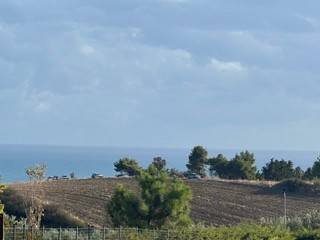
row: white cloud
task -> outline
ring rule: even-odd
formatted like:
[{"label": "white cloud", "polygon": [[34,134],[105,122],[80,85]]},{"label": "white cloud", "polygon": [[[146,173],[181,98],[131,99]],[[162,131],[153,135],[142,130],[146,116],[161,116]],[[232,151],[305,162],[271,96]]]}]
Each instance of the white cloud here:
[{"label": "white cloud", "polygon": [[24,88],[22,97],[23,104],[26,108],[22,110],[33,111],[36,113],[46,113],[51,111],[58,105],[59,101],[59,97],[51,92],[47,91],[40,91],[36,89],[32,89],[27,85],[25,85]]},{"label": "white cloud", "polygon": [[226,61],[222,61],[215,58],[211,58],[210,65],[212,68],[218,71],[226,72],[230,72],[237,73],[245,71],[246,69],[240,62]]},{"label": "white cloud", "polygon": [[[291,122],[313,122],[320,117],[314,102],[319,102],[319,81],[320,33],[317,27],[317,14],[302,3],[291,4],[277,3],[277,9],[272,2],[203,0],[199,1],[167,0],[152,1],[147,0],[99,1],[64,1],[50,2],[5,0],[0,3],[0,110],[1,114],[0,123],[14,133],[16,125],[49,126],[47,135],[63,132],[82,132],[84,137],[69,138],[74,144],[85,142],[91,136],[92,144],[103,144],[132,145],[131,139],[138,145],[147,145],[151,132],[161,138],[152,140],[160,146],[167,144],[165,136],[172,136],[171,143],[178,145],[182,140],[192,144],[192,139],[180,139],[187,133],[212,145],[212,137],[205,133],[207,129],[218,129],[224,124],[239,129],[249,125],[256,129],[264,125],[276,132],[285,124]],[[216,138],[232,136],[227,127]],[[28,142],[30,134],[24,126],[20,132]],[[46,142],[35,134],[34,142]],[[22,112],[23,118],[16,118],[16,112]],[[236,144],[241,142],[240,138],[234,140]],[[263,142],[268,146],[269,138]],[[305,138],[302,143],[309,141]]]}]

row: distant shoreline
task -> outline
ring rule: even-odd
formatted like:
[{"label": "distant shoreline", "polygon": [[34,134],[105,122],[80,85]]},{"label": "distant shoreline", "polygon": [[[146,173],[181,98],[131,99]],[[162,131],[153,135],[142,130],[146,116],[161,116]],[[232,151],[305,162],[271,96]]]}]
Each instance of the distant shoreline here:
[{"label": "distant shoreline", "polygon": [[[25,168],[35,164],[43,163],[48,166],[48,176],[56,176],[68,175],[73,171],[78,178],[89,178],[93,172],[100,173],[105,176],[115,176],[113,163],[123,157],[129,157],[138,160],[140,165],[147,166],[151,161],[153,157],[160,156],[167,160],[168,167],[180,170],[186,170],[185,166],[191,149],[173,149],[159,148],[155,149],[147,148],[131,148],[88,146],[84,147],[70,146],[26,145],[0,144],[0,163],[2,167],[0,170],[0,174],[2,177],[2,181],[7,183],[26,180],[24,172]],[[255,154],[257,167],[260,168],[273,157],[281,159],[292,160],[295,164],[301,166],[304,170],[311,165],[318,155],[317,151],[255,151],[248,149]],[[221,152],[228,157],[232,157],[237,153],[241,150],[208,149],[209,158]]]}]

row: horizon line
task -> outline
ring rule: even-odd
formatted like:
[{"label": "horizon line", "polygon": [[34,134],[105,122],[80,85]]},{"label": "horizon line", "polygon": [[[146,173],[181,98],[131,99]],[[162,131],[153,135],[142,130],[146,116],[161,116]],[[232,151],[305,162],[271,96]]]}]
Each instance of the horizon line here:
[{"label": "horizon line", "polygon": [[283,151],[292,152],[319,152],[320,155],[320,150],[312,150],[298,149],[300,150],[292,149],[264,149],[236,148],[227,148],[207,147],[202,144],[196,144],[191,147],[184,147],[156,146],[158,147],[152,146],[143,147],[141,146],[127,146],[105,145],[96,145],[88,144],[90,145],[76,144],[55,144],[27,143],[17,143],[19,144],[13,143],[0,143],[0,146],[13,146],[36,147],[48,147],[75,148],[103,148],[124,149],[128,149],[151,150],[157,150],[161,149],[172,150],[189,150],[191,151],[194,146],[198,146],[199,145],[203,146],[206,150],[211,151],[245,151],[247,150],[253,152],[261,152],[266,151],[279,152]]}]

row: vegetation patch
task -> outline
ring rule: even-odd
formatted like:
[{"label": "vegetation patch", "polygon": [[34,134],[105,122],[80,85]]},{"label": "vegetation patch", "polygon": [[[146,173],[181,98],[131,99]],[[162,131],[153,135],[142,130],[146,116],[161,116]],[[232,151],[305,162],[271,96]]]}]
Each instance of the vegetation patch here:
[{"label": "vegetation patch", "polygon": [[[64,210],[55,205],[50,204],[46,204],[44,207],[44,215],[41,224],[47,227],[78,227],[85,226],[85,224],[77,218],[71,215]],[[24,198],[15,190],[11,188],[7,188],[1,193],[0,198],[1,201],[5,206],[4,210],[7,215],[12,216],[18,220],[24,219],[26,218],[25,209]]]},{"label": "vegetation patch", "polygon": [[17,219],[26,218],[26,215],[24,209],[25,205],[24,207],[23,197],[15,190],[11,188],[7,188],[1,193],[0,198],[1,202],[3,203],[5,207],[4,208],[5,213],[11,216],[15,216]]},{"label": "vegetation patch", "polygon": [[71,215],[67,212],[60,208],[56,205],[46,205],[44,209],[44,215],[42,221],[42,225],[47,227],[51,227],[55,228],[60,227],[64,228],[75,227],[84,227],[85,225],[86,224],[77,218]]},{"label": "vegetation patch", "polygon": [[140,189],[138,193],[131,191],[120,185],[116,190],[111,199],[107,204],[106,210],[110,216],[115,227],[129,227],[152,228],[160,228],[165,225],[176,226],[185,226],[191,223],[191,219],[189,217],[190,208],[191,192],[188,186],[184,184],[181,180],[169,178],[168,173],[156,164],[151,164],[147,170],[141,171],[137,179]]},{"label": "vegetation patch", "polygon": [[279,192],[281,191],[283,192],[284,191],[290,193],[297,193],[306,194],[319,195],[320,193],[320,186],[319,182],[310,182],[304,181],[300,179],[294,178],[290,178],[292,179],[287,179],[280,182],[276,184],[272,187],[272,190]]}]

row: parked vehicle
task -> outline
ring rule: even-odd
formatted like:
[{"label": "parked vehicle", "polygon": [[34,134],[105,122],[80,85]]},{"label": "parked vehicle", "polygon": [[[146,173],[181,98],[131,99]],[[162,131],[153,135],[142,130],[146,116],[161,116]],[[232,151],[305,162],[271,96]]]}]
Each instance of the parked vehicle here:
[{"label": "parked vehicle", "polygon": [[201,179],[202,177],[200,175],[196,174],[191,174],[189,177],[189,179]]},{"label": "parked vehicle", "polygon": [[96,173],[93,173],[91,177],[93,179],[99,179],[104,178],[104,176],[100,174]]},{"label": "parked vehicle", "polygon": [[118,178],[129,178],[131,177],[125,174],[119,174],[115,176]]},{"label": "parked vehicle", "polygon": [[48,181],[57,180],[60,178],[57,176],[49,176],[47,179]]},{"label": "parked vehicle", "polygon": [[185,177],[188,179],[201,179],[201,176],[195,173],[189,171],[185,173]]},{"label": "parked vehicle", "polygon": [[69,180],[69,177],[65,175],[60,178],[62,180]]}]

